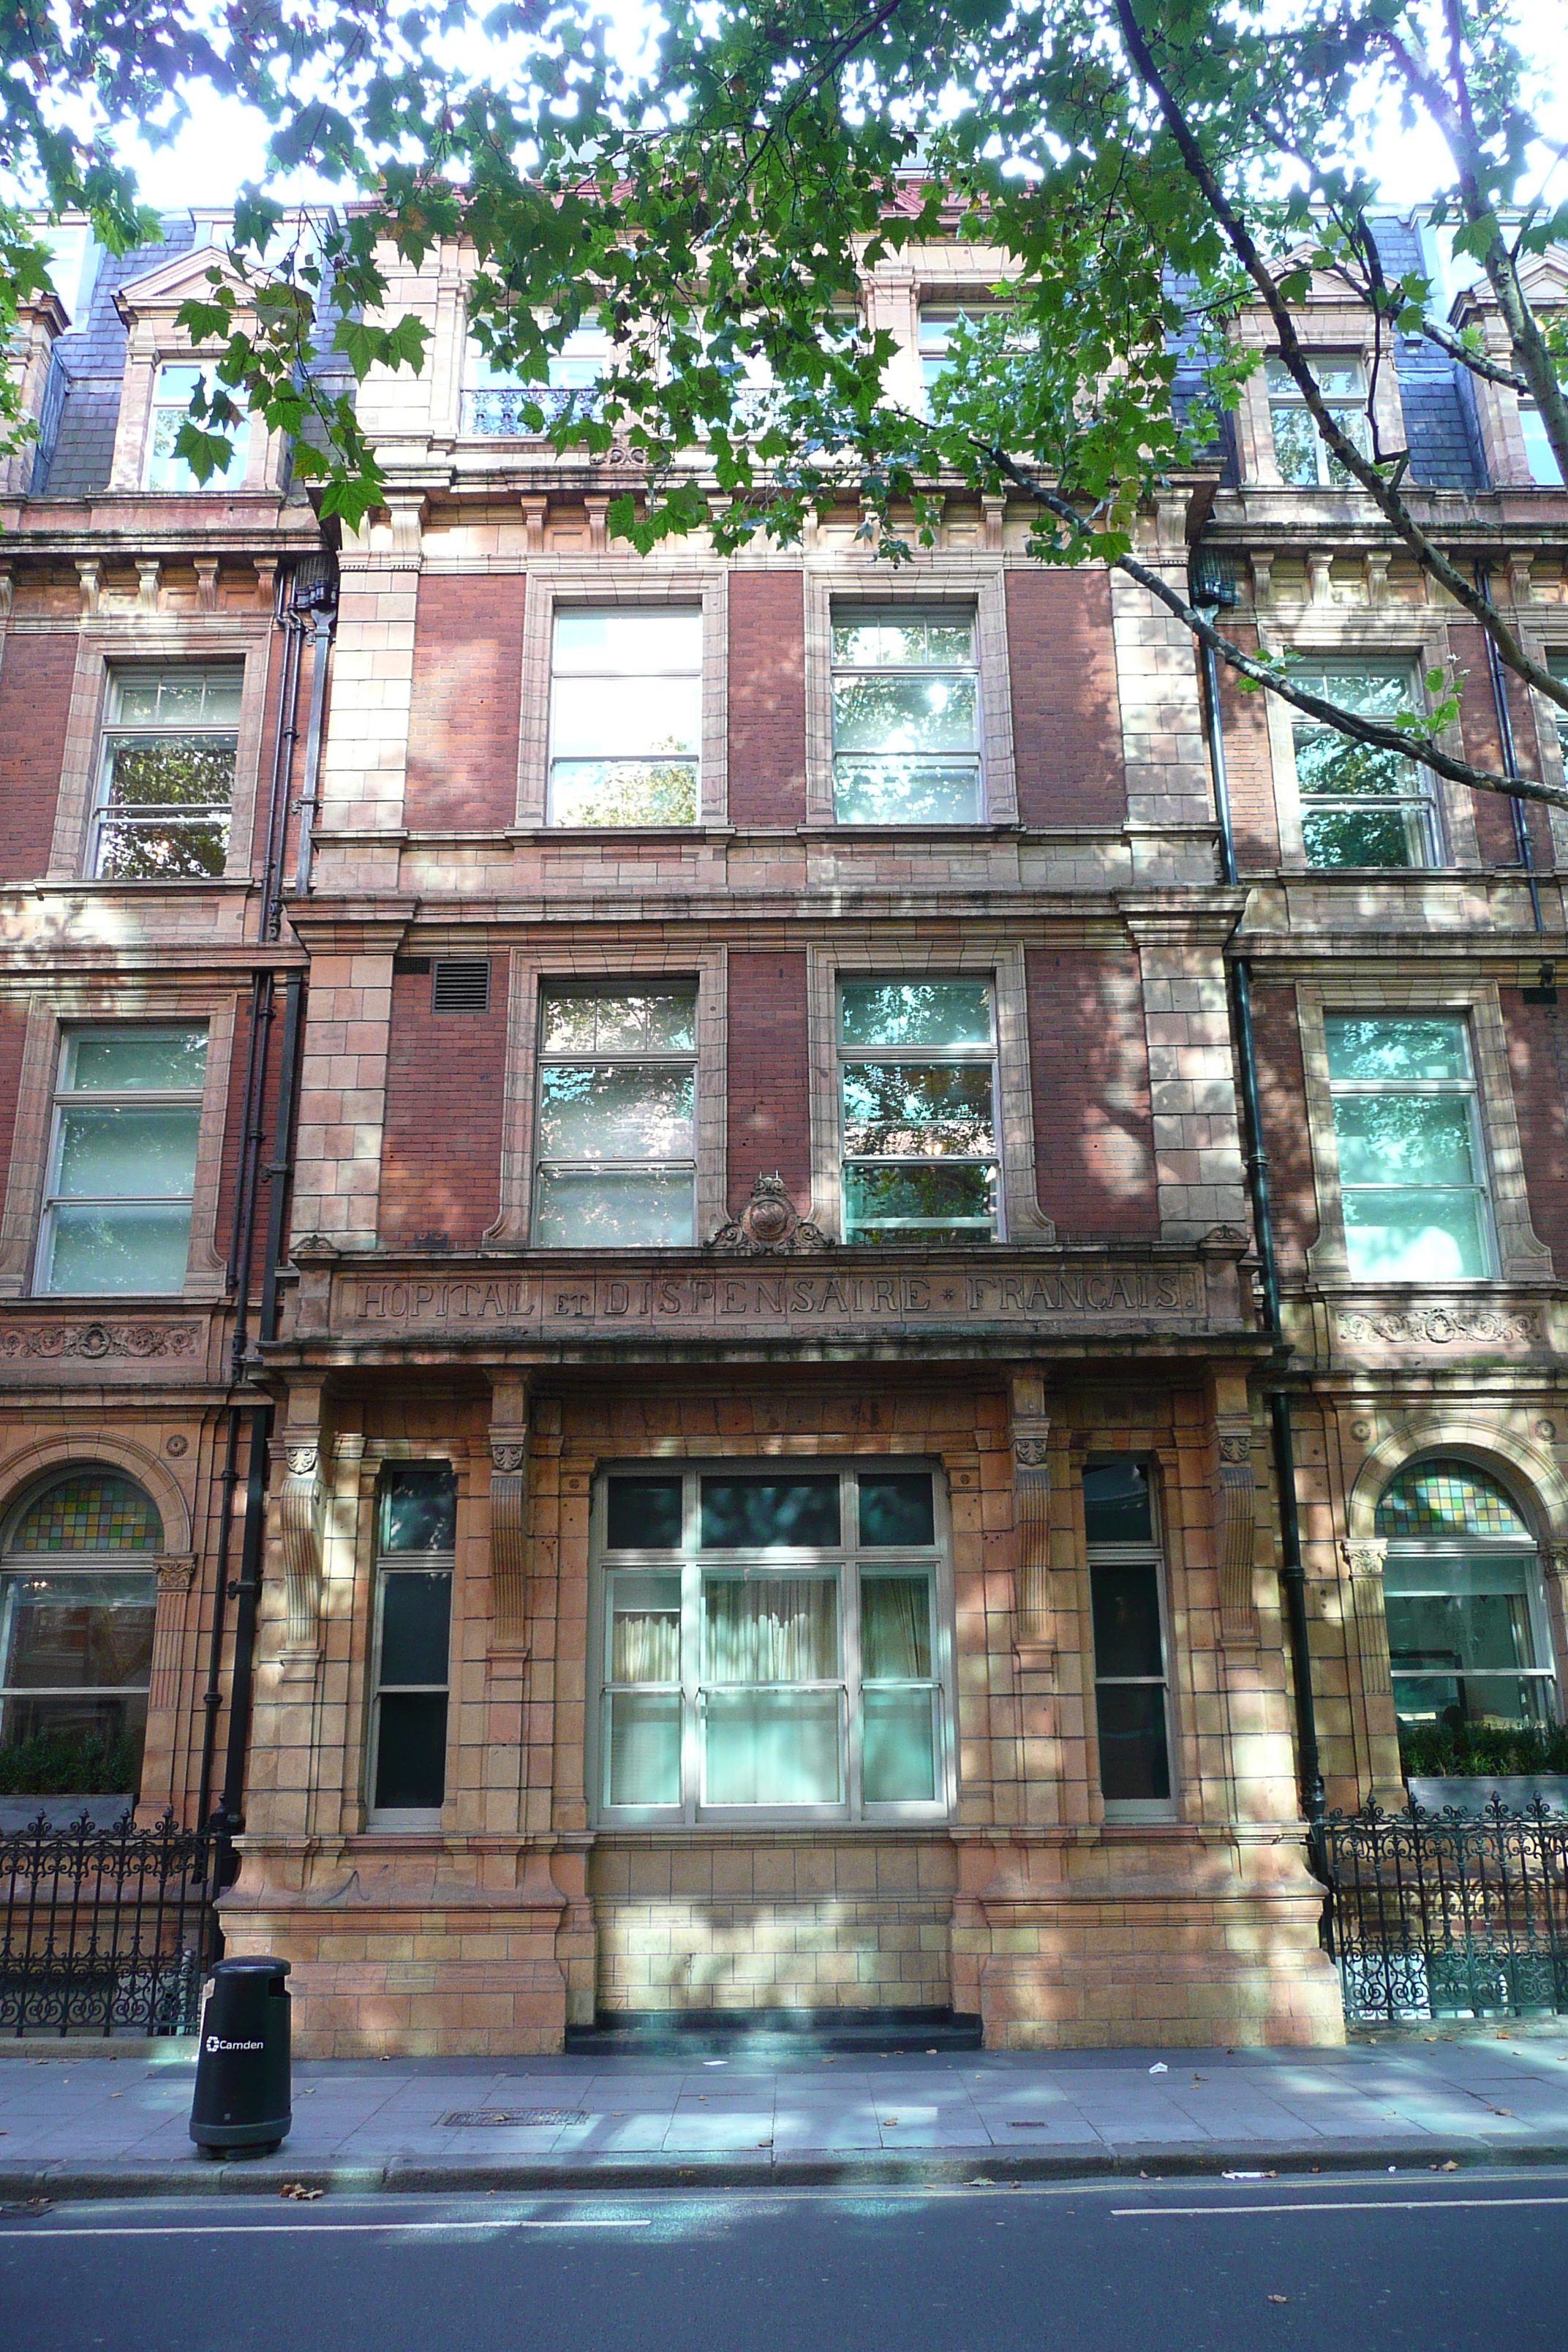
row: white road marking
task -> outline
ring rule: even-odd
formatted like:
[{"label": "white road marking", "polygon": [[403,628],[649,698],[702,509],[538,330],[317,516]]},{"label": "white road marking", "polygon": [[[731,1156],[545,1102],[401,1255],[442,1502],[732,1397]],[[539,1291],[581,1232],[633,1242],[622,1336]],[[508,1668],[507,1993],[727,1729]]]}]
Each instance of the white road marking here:
[{"label": "white road marking", "polygon": [[1149,2218],[1256,2215],[1268,2216],[1280,2212],[1418,2210],[1448,2210],[1459,2208],[1568,2206],[1568,2196],[1536,2196],[1467,2198],[1446,2196],[1438,2192],[1418,2199],[1395,2199],[1329,2200],[1313,2199],[1268,2201],[1249,2204],[1187,2206],[1152,2206],[1111,2210],[1110,2218]]},{"label": "white road marking", "polygon": [[652,2226],[650,2220],[599,2217],[573,2220],[509,2220],[498,2214],[470,2221],[334,2222],[322,2221],[139,2225],[48,2225],[47,2217],[40,2215],[35,2223],[24,2229],[0,2228],[0,2239],[84,2237],[104,2238],[230,2234],[406,2233],[516,2230],[646,2229]]}]

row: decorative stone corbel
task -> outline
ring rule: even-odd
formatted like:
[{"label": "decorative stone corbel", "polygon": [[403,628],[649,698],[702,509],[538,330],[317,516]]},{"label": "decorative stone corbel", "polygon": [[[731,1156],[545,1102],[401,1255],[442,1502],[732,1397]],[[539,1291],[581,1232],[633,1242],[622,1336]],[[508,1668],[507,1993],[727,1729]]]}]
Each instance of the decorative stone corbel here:
[{"label": "decorative stone corbel", "polygon": [[1049,1421],[1046,1412],[1043,1377],[1033,1372],[1014,1376],[1011,1391],[1011,1441],[1016,1505],[1016,1651],[1020,1668],[1032,1675],[1047,1676],[1055,1671],[1055,1642],[1050,1601],[1048,1535],[1049,1478],[1048,1461]]},{"label": "decorative stone corbel", "polygon": [[1005,497],[983,495],[981,499],[982,520],[982,546],[985,551],[1001,551],[1004,544],[1004,529],[1007,502]]},{"label": "decorative stone corbel", "polygon": [[536,494],[526,494],[521,497],[520,503],[523,520],[525,554],[543,553],[544,549],[544,535],[549,502],[547,496]]},{"label": "decorative stone corbel", "polygon": [[1249,557],[1252,583],[1253,601],[1255,611],[1268,606],[1272,601],[1272,551],[1254,551]]},{"label": "decorative stone corbel", "polygon": [[96,558],[78,558],[76,562],[81,601],[81,614],[83,618],[91,617],[99,612],[102,568],[100,561]]},{"label": "decorative stone corbel", "polygon": [[298,1272],[297,1329],[302,1335],[324,1333],[329,1328],[333,1268],[342,1254],[331,1239],[319,1234],[309,1234],[290,1244],[289,1258]]},{"label": "decorative stone corbel", "polygon": [[156,1574],[156,1599],[153,1640],[148,1705],[153,1710],[173,1708],[178,1701],[179,1671],[187,1598],[195,1576],[195,1555],[156,1555],[152,1564]]},{"label": "decorative stone corbel", "polygon": [[494,1382],[490,1430],[490,1550],[492,1615],[491,1651],[527,1653],[527,1557],[528,1396],[526,1381],[499,1380]]},{"label": "decorative stone corbel", "polygon": [[832,1241],[814,1223],[799,1216],[789,1197],[780,1172],[756,1174],[751,1196],[736,1219],[728,1221],[717,1230],[710,1245],[718,1252],[745,1255],[818,1255],[833,1248]]},{"label": "decorative stone corbel", "polygon": [[1353,1621],[1356,1626],[1363,1697],[1385,1698],[1391,1695],[1391,1668],[1383,1580],[1387,1545],[1384,1538],[1342,1539],[1339,1549],[1351,1580]]},{"label": "decorative stone corbel", "polygon": [[1314,604],[1328,604],[1333,600],[1331,553],[1327,551],[1310,551],[1307,558],[1309,573],[1309,600]]},{"label": "decorative stone corbel", "polygon": [[1389,574],[1391,557],[1389,551],[1370,551],[1363,558],[1366,597],[1369,606],[1382,606],[1387,604],[1389,597]]},{"label": "decorative stone corbel", "polygon": [[142,613],[154,613],[158,611],[162,565],[160,557],[136,559],[136,569],[138,576],[138,610]]},{"label": "decorative stone corbel", "polygon": [[320,1388],[304,1392],[290,1391],[289,1423],[282,1433],[283,1473],[279,1486],[279,1526],[284,1564],[288,1621],[287,1649],[295,1654],[319,1652],[321,1640],[323,1489],[321,1475]]},{"label": "decorative stone corbel", "polygon": [[1217,1429],[1214,1481],[1221,1641],[1226,1643],[1256,1643],[1259,1632],[1253,1592],[1256,1532],[1252,1431],[1250,1423],[1224,1425]]},{"label": "decorative stone corbel", "polygon": [[592,553],[605,553],[608,548],[607,515],[610,499],[603,496],[587,496],[584,501],[587,518],[589,548]]},{"label": "decorative stone corbel", "polygon": [[198,582],[197,602],[199,610],[209,613],[216,611],[218,606],[217,586],[219,565],[217,557],[197,557],[194,560]]}]

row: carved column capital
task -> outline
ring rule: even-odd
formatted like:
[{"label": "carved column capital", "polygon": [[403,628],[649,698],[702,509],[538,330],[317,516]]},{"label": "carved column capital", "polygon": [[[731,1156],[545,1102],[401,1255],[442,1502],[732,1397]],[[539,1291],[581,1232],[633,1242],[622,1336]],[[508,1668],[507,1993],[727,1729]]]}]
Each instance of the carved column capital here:
[{"label": "carved column capital", "polygon": [[1386,1699],[1392,1693],[1391,1666],[1383,1584],[1387,1546],[1386,1538],[1342,1538],[1338,1549],[1351,1580],[1352,1621],[1356,1631],[1363,1698]]},{"label": "carved column capital", "polygon": [[527,1504],[529,1434],[529,1398],[526,1380],[499,1376],[493,1383],[489,1444],[491,1463],[490,1498],[491,1650],[527,1654]]},{"label": "carved column capital", "polygon": [[1245,1423],[1216,1421],[1212,1489],[1215,1499],[1216,1558],[1219,1582],[1221,1643],[1245,1644],[1258,1642],[1259,1632],[1253,1590],[1256,1542],[1256,1484],[1253,1465],[1253,1431],[1249,1421]]},{"label": "carved column capital", "polygon": [[197,1568],[195,1555],[159,1554],[151,1562],[156,1577],[156,1599],[148,1703],[151,1710],[174,1708],[178,1703],[179,1672],[188,1597]]},{"label": "carved column capital", "polygon": [[1044,1382],[1039,1374],[1016,1375],[1011,1385],[1011,1431],[1017,1548],[1016,1622],[1020,1661],[1037,1674],[1049,1674],[1054,1666],[1055,1645],[1049,1588],[1048,1518],[1050,1487],[1048,1464],[1050,1423],[1045,1409]]},{"label": "carved column capital", "polygon": [[1388,1544],[1386,1538],[1368,1538],[1341,1539],[1340,1552],[1352,1579],[1383,1579]]},{"label": "carved column capital", "polygon": [[289,1387],[283,1429],[275,1443],[275,1455],[281,1454],[282,1474],[279,1487],[279,1525],[284,1565],[288,1622],[287,1647],[289,1653],[310,1654],[320,1652],[322,1570],[322,1519],[325,1499],[320,1475],[322,1443],[322,1384],[307,1381]]}]

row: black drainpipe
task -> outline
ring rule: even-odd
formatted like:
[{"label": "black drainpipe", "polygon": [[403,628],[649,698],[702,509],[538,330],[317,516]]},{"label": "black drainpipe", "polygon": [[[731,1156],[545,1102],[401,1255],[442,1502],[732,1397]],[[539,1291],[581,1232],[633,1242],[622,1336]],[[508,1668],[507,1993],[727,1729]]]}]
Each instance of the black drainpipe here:
[{"label": "black drainpipe", "polygon": [[[1282,1544],[1281,1582],[1294,1684],[1299,1789],[1303,1811],[1315,1834],[1326,1807],[1312,1684],[1289,1395],[1282,1386],[1273,1385],[1268,1392]],[[1252,1022],[1249,960],[1238,956],[1227,967],[1241,1087],[1247,1167],[1259,1261],[1265,1324],[1279,1360],[1289,1351],[1283,1327]],[[1219,828],[1222,879],[1231,887],[1238,882],[1220,709],[1217,660],[1210,646],[1201,646],[1205,733]],[[1213,612],[1236,602],[1235,588],[1221,562],[1195,556],[1191,593],[1195,606]]]}]

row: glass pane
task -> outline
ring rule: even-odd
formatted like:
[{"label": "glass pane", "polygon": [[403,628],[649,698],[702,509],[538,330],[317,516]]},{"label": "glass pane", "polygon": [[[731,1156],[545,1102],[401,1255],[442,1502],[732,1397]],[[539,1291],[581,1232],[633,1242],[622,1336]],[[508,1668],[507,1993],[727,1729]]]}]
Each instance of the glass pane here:
[{"label": "glass pane", "polygon": [[783,1806],[842,1802],[840,1694],[835,1690],[806,1692],[776,1691],[709,1693],[705,1720],[703,1801],[708,1804]]},{"label": "glass pane", "polygon": [[1478,1175],[1472,1161],[1470,1107],[1468,1095],[1426,1095],[1404,1092],[1386,1095],[1341,1095],[1334,1099],[1333,1115],[1342,1183],[1472,1186]]},{"label": "glass pane", "polygon": [[1360,743],[1309,722],[1298,721],[1294,730],[1296,772],[1300,789],[1304,795],[1325,794],[1340,797],[1389,797],[1416,790],[1417,781],[1412,762],[1397,753]]},{"label": "glass pane", "polygon": [[455,1549],[456,1475],[447,1465],[412,1465],[390,1466],[383,1475],[381,1549],[390,1552],[452,1552]]},{"label": "glass pane", "polygon": [[1270,415],[1277,466],[1284,483],[1300,487],[1314,487],[1318,484],[1319,440],[1313,421],[1304,407],[1271,404]]},{"label": "glass pane", "polygon": [[7,1630],[5,1656],[0,1662],[0,1680],[10,1689],[103,1689],[146,1688],[150,1675],[157,1589],[150,1574],[94,1575],[30,1570],[0,1579],[0,1603]]},{"label": "glass pane", "polygon": [[541,1170],[538,1176],[535,1242],[541,1246],[691,1246],[694,1234],[694,1180],[690,1171],[621,1171],[609,1168],[579,1173]]},{"label": "glass pane", "polygon": [[158,1090],[200,1090],[204,1081],[207,1035],[205,1029],[168,1031],[126,1027],[121,1029],[76,1033],[68,1043],[61,1082],[63,1087],[80,1091]]},{"label": "glass pane", "polygon": [[1494,1727],[1555,1723],[1554,1680],[1545,1676],[1527,1678],[1494,1674],[1477,1674],[1462,1676],[1410,1675],[1395,1668],[1393,1680],[1396,1717],[1403,1723],[1439,1723],[1453,1729],[1468,1723]]},{"label": "glass pane", "polygon": [[134,1794],[139,1790],[147,1712],[146,1692],[78,1693],[68,1696],[12,1696],[0,1704],[0,1739],[8,1786],[29,1795]]},{"label": "glass pane", "polygon": [[387,1571],[384,1576],[380,1683],[384,1687],[405,1685],[444,1685],[447,1679],[452,1572],[448,1570],[414,1570]]},{"label": "glass pane", "polygon": [[1396,1669],[1406,1671],[1500,1669],[1536,1665],[1526,1596],[1522,1594],[1387,1596],[1385,1603],[1391,1657]]},{"label": "glass pane", "polygon": [[1098,1684],[1096,1696],[1102,1794],[1109,1801],[1168,1801],[1171,1793],[1163,1690],[1157,1685]]},{"label": "glass pane", "polygon": [[925,751],[973,749],[976,740],[976,679],[973,674],[912,676],[889,673],[836,678],[833,690],[835,747],[840,751]]},{"label": "glass pane", "polygon": [[1157,1567],[1152,1562],[1098,1562],[1090,1567],[1095,1666],[1097,1677],[1163,1676],[1163,1665]]},{"label": "glass pane", "polygon": [[862,1791],[867,1804],[933,1801],[936,1794],[934,1717],[934,1694],[929,1690],[867,1689],[862,1700]]},{"label": "glass pane", "polygon": [[1483,1553],[1468,1548],[1461,1553],[1396,1541],[1390,1546],[1384,1578],[1385,1592],[1405,1597],[1428,1595],[1470,1597],[1526,1593],[1538,1580],[1534,1548]]},{"label": "glass pane", "polygon": [[681,1800],[682,1700],[680,1693],[616,1693],[607,1696],[607,1771],[606,1801],[613,1805],[678,1805]]},{"label": "glass pane", "polygon": [[682,1508],[682,1483],[679,1477],[616,1477],[608,1481],[606,1543],[610,1549],[679,1549],[681,1541]]},{"label": "glass pane", "polygon": [[379,1810],[439,1810],[444,1799],[447,1699],[444,1692],[384,1694],[378,1700],[377,1771],[374,1804]]},{"label": "glass pane", "polygon": [[[1292,677],[1303,687],[1348,711],[1387,720],[1416,698],[1413,681],[1405,672],[1361,667],[1310,665],[1292,668]],[[1406,770],[1413,765],[1394,753],[1357,745],[1303,717],[1292,719],[1299,774],[1305,744],[1308,761],[1340,759],[1350,761],[1348,772],[1358,772],[1357,762],[1391,763]],[[1344,791],[1358,789],[1353,785],[1338,785],[1331,788]]]},{"label": "glass pane", "polygon": [[837,823],[850,824],[974,824],[983,821],[978,761],[954,761],[891,756],[880,758],[839,754],[835,761],[835,814]]},{"label": "glass pane", "polygon": [[156,1550],[163,1541],[162,1521],[151,1502],[139,1487],[112,1473],[75,1471],[47,1486],[31,1503],[15,1528],[6,1548],[8,1552],[47,1554],[69,1551]]},{"label": "glass pane", "polygon": [[1330,1073],[1332,1079],[1405,1081],[1465,1079],[1469,1074],[1466,1028],[1463,1017],[1371,1018],[1332,1013],[1325,1015],[1324,1027]]},{"label": "glass pane", "polygon": [[655,992],[624,992],[582,995],[546,995],[543,999],[542,1035],[544,1052],[666,1052],[695,1049],[696,997],[689,990]]},{"label": "glass pane", "polygon": [[681,1582],[678,1573],[662,1575],[619,1574],[611,1580],[609,1680],[618,1683],[672,1683],[681,1679],[680,1643]]},{"label": "glass pane", "polygon": [[973,662],[973,617],[966,613],[943,610],[920,612],[864,609],[835,613],[832,629],[832,659],[836,667],[910,667],[939,666],[948,662],[968,664]]},{"label": "glass pane", "polygon": [[202,738],[122,740],[110,747],[106,782],[107,800],[117,806],[207,806],[228,804],[234,781],[235,746]]},{"label": "glass pane", "polygon": [[554,627],[554,667],[557,673],[584,672],[663,673],[700,669],[702,621],[700,608],[608,607],[592,610],[557,610]]},{"label": "glass pane", "polygon": [[878,1575],[864,1578],[861,1586],[862,1676],[867,1681],[927,1680],[931,1676],[931,1582],[929,1575]]},{"label": "glass pane", "polygon": [[929,1473],[863,1472],[858,1476],[859,1543],[869,1547],[931,1546],[935,1543],[932,1483]]},{"label": "glass pane", "polygon": [[1401,810],[1330,809],[1310,806],[1302,810],[1303,845],[1309,866],[1319,869],[1349,866],[1406,867],[1426,862],[1423,821]]},{"label": "glass pane", "polygon": [[629,1160],[692,1159],[695,1151],[694,1123],[695,1072],[689,1068],[581,1064],[546,1064],[541,1071],[540,1150],[542,1157],[568,1160]]},{"label": "glass pane", "polygon": [[621,759],[664,754],[696,754],[700,746],[700,680],[693,677],[638,677],[618,684],[600,677],[558,677],[552,689],[552,747],[555,758]]},{"label": "glass pane", "polygon": [[1414,1281],[1484,1278],[1490,1267],[1482,1205],[1477,1194],[1395,1192],[1345,1192],[1342,1197],[1348,1259],[1352,1276],[1362,1280]]},{"label": "glass pane", "polygon": [[1088,1545],[1126,1545],[1153,1542],[1152,1502],[1147,1465],[1130,1457],[1087,1462],[1082,1479]]},{"label": "glass pane", "polygon": [[665,760],[603,761],[557,761],[552,764],[550,823],[561,826],[680,825],[695,824],[698,814],[697,768],[694,762]]},{"label": "glass pane", "polygon": [[845,1154],[856,1157],[918,1158],[949,1156],[983,1158],[995,1151],[992,1074],[989,1065],[859,1064],[842,1066]]},{"label": "glass pane", "polygon": [[170,880],[223,876],[226,862],[230,819],[225,814],[191,823],[107,817],[99,822],[96,871],[99,878]]},{"label": "glass pane", "polygon": [[845,1045],[855,1046],[988,1045],[992,1041],[991,991],[987,981],[937,981],[843,982],[840,988],[841,1032]]},{"label": "glass pane", "polygon": [[862,1240],[909,1238],[911,1234],[925,1241],[945,1238],[972,1242],[990,1237],[996,1226],[996,1173],[994,1166],[934,1161],[926,1165],[846,1166],[842,1175],[847,1232]]},{"label": "glass pane", "polygon": [[1537,404],[1532,399],[1520,397],[1520,418],[1530,479],[1537,486],[1562,487],[1563,479],[1563,471]]},{"label": "glass pane", "polygon": [[751,1575],[744,1578],[707,1577],[704,1582],[703,1677],[707,1684],[803,1682],[826,1679],[838,1673],[837,1585],[836,1577],[787,1577]]},{"label": "glass pane", "polygon": [[163,1295],[180,1292],[184,1283],[189,1245],[190,1211],[189,1204],[121,1206],[110,1209],[67,1202],[51,1210],[41,1288],[58,1295],[122,1294]]},{"label": "glass pane", "polygon": [[1376,1531],[1384,1536],[1466,1534],[1526,1536],[1530,1530],[1509,1496],[1489,1474],[1458,1461],[1429,1461],[1406,1466],[1385,1488],[1377,1508]]},{"label": "glass pane", "polygon": [[54,1189],[59,1194],[74,1198],[107,1199],[142,1196],[188,1200],[193,1188],[199,1120],[197,1108],[148,1108],[107,1105],[100,1108],[73,1108],[62,1113],[59,1153]]},{"label": "glass pane", "polygon": [[837,1548],[840,1538],[838,1478],[833,1475],[790,1478],[760,1476],[704,1477],[701,1482],[701,1544],[704,1549]]}]

